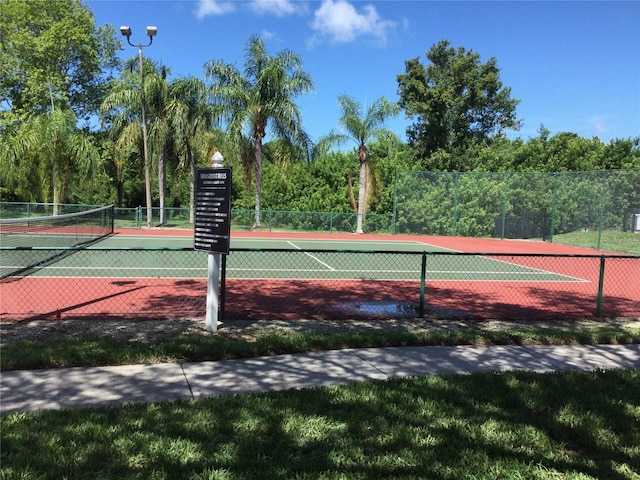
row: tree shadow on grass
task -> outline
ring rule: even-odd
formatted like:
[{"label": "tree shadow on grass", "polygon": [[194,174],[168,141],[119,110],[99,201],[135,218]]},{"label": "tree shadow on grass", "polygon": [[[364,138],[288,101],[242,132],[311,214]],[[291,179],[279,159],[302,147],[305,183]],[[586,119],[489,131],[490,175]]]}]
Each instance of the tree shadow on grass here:
[{"label": "tree shadow on grass", "polygon": [[[550,475],[585,475],[591,478],[624,479],[640,468],[637,446],[640,442],[633,412],[640,394],[640,384],[637,371],[612,371],[608,372],[541,374],[530,373],[478,374],[365,382],[342,388],[335,387],[306,389],[293,392],[235,396],[163,404],[135,405],[117,409],[53,412],[24,417],[3,425],[3,466],[17,471],[44,473],[52,478],[73,475],[126,476],[183,478],[199,472],[205,476],[220,472],[239,478],[309,478],[342,476],[349,478],[461,478],[472,475],[477,478],[518,477],[534,478]],[[289,363],[281,374],[291,374]]]}]

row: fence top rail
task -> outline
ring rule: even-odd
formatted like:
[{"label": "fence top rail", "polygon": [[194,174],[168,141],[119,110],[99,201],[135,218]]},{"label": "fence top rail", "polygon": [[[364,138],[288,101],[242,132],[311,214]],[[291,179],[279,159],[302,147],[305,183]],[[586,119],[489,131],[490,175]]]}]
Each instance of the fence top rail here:
[{"label": "fence top rail", "polygon": [[[357,215],[353,212],[327,211],[301,211],[283,210],[265,209],[261,209],[261,212],[266,213],[283,213],[299,215],[300,214],[310,214],[333,215],[345,215],[352,216]],[[232,212],[255,213],[255,209],[237,208],[232,208]],[[367,213],[366,216],[392,216],[392,213]]]},{"label": "fence top rail", "polygon": [[402,169],[396,171],[399,173],[416,173],[442,175],[477,175],[475,176],[494,174],[506,174],[529,175],[547,175],[552,176],[559,175],[594,174],[611,173],[640,172],[640,168],[624,168],[620,169],[610,169],[588,170],[554,171],[555,172],[541,171],[532,171],[502,170],[486,172],[478,171],[440,171],[418,170],[410,170]]},{"label": "fence top rail", "polygon": [[[229,253],[238,252],[288,253],[333,253],[358,254],[418,255],[437,256],[465,256],[508,257],[551,258],[582,258],[605,259],[640,259],[640,255],[628,254],[567,254],[533,253],[483,252],[455,252],[413,251],[375,250],[341,249],[304,249],[282,248],[232,248]],[[65,247],[42,247],[38,246],[20,247],[12,247],[0,246],[0,250],[4,251],[19,250],[49,251],[54,250],[66,251],[71,250],[112,251],[123,251],[142,252],[146,251],[189,252],[196,251],[191,247],[97,247],[93,246],[89,248],[81,246]],[[197,253],[208,253],[199,251]]]},{"label": "fence top rail", "polygon": [[327,253],[377,254],[417,255],[450,256],[497,256],[520,257],[547,257],[570,258],[629,258],[640,259],[640,255],[628,254],[559,254],[537,253],[477,252],[455,252],[453,251],[437,252],[425,250],[419,251],[376,250],[350,249],[288,249],[274,248],[230,248],[230,252],[270,252]]}]

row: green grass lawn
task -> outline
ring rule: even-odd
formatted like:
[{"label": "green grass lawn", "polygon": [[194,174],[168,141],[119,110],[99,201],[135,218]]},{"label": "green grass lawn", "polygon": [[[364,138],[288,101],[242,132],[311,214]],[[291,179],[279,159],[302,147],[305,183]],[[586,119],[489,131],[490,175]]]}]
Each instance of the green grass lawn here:
[{"label": "green grass lawn", "polygon": [[[628,232],[612,231],[603,231],[600,236],[600,249],[610,251],[633,254],[640,254],[640,234]],[[553,241],[557,243],[594,248],[598,248],[598,231],[577,231],[572,233],[553,235]]]},{"label": "green grass lawn", "polygon": [[382,381],[264,394],[246,395],[109,408],[6,415],[0,419],[2,438],[0,479],[118,479],[377,479],[381,478],[428,479],[637,479],[640,471],[640,372],[633,370],[607,372],[539,374],[520,372],[500,374],[477,374]]},{"label": "green grass lawn", "polygon": [[[633,370],[601,372],[540,374],[520,372],[401,379],[270,393],[106,408],[8,414],[0,418],[0,479],[356,479],[400,478],[453,479],[640,479],[640,372]],[[431,332],[422,334],[359,332],[335,334],[276,332],[258,334],[250,340],[208,336],[167,337],[148,344],[102,338],[64,339],[53,342],[19,342],[1,345],[2,369],[223,359],[348,347],[417,345],[564,343],[640,343],[640,330],[610,327],[589,329],[527,329],[498,332]]]}]

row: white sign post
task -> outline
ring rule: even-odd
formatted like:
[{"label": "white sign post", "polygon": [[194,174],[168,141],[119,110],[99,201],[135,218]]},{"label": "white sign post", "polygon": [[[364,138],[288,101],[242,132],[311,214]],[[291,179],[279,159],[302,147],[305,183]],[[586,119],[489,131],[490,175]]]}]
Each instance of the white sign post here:
[{"label": "white sign post", "polygon": [[218,324],[219,304],[219,271],[221,254],[217,253],[210,253],[208,256],[208,281],[207,288],[206,311],[206,316],[205,329],[211,332],[216,332]]},{"label": "white sign post", "polygon": [[[221,253],[210,253],[208,256],[208,282],[206,308],[206,318],[205,327],[208,331],[213,332],[217,331],[219,308],[219,273]],[[224,157],[220,152],[216,152],[212,158],[212,168],[219,168],[223,166]]]},{"label": "white sign post", "polygon": [[212,158],[212,169],[198,169],[196,183],[196,203],[194,235],[194,249],[208,252],[208,266],[206,310],[206,329],[211,332],[217,332],[219,308],[219,275],[221,259],[221,254],[229,254],[230,226],[231,194],[231,168],[223,166],[224,157],[217,151]]}]

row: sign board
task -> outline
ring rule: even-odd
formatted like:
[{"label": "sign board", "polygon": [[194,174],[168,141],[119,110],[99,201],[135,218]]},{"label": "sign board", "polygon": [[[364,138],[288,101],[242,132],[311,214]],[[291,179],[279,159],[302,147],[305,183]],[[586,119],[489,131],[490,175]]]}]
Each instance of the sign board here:
[{"label": "sign board", "polygon": [[229,254],[232,173],[230,167],[197,169],[196,176],[194,241],[194,250],[225,254]]}]

